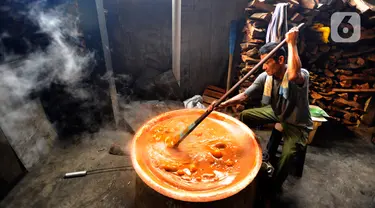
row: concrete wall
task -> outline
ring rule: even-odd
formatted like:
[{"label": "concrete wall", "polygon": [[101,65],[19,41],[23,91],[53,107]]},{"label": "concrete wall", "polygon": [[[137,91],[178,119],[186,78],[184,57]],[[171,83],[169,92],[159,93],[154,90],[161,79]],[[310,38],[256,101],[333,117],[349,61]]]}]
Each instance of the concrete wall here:
[{"label": "concrete wall", "polygon": [[30,169],[49,153],[55,140],[57,139],[57,135],[53,127],[46,117],[45,113],[39,99],[29,100],[25,103],[21,104],[15,104],[13,109],[8,108],[9,112],[0,112],[0,126],[3,131],[5,136],[26,169]]},{"label": "concrete wall", "polygon": [[243,11],[247,4],[248,0],[189,0],[187,1],[182,1],[182,26],[181,31],[182,35],[181,70],[181,84],[185,96],[190,96],[202,93],[206,86],[210,84],[219,86],[224,84],[227,70],[229,51],[229,29],[231,20],[237,20],[243,17]]},{"label": "concrete wall", "polygon": [[[157,89],[152,78],[171,70],[172,64],[172,0],[120,0],[118,1],[104,1],[104,8],[107,12],[106,16],[108,33],[114,71],[118,81],[122,79],[125,84],[136,89],[144,88],[143,93],[149,93],[151,97]],[[181,91],[184,98],[197,94],[201,94],[208,84],[217,85],[224,82],[227,67],[229,27],[231,20],[243,17],[243,12],[248,0],[182,0],[182,11],[181,69]]]}]

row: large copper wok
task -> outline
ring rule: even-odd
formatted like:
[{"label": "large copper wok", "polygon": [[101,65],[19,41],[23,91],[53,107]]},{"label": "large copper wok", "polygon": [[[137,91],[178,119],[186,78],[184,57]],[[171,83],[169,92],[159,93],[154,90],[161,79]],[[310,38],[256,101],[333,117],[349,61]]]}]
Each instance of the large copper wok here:
[{"label": "large copper wok", "polygon": [[[262,164],[262,151],[253,131],[240,121],[226,114],[214,111],[206,119],[217,121],[217,128],[223,128],[229,125],[235,128],[235,134],[240,133],[247,138],[248,145],[251,145],[251,153],[245,154],[247,158],[242,158],[249,162],[249,165],[238,171],[242,173],[231,183],[223,185],[210,190],[202,190],[198,191],[194,190],[185,190],[167,182],[156,174],[153,171],[144,155],[143,145],[139,145],[144,143],[144,134],[159,122],[168,119],[174,119],[185,115],[190,116],[194,115],[197,118],[205,112],[201,109],[184,109],[167,112],[155,117],[145,123],[136,133],[132,141],[131,150],[132,163],[136,172],[143,182],[153,189],[161,194],[171,198],[183,201],[196,202],[206,202],[220,200],[234,195],[242,190],[252,182],[258,173]],[[184,141],[189,140],[189,135]]]}]

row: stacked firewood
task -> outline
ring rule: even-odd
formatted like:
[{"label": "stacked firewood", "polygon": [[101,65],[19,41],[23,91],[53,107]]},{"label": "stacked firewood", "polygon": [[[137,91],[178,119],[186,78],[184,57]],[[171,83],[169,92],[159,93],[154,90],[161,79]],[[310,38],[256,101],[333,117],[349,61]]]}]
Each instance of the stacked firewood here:
[{"label": "stacked firewood", "polygon": [[374,46],[368,48],[372,50],[363,49],[357,52],[344,52],[344,50],[338,47],[332,47],[327,52],[313,55],[315,56],[320,56],[312,64],[310,71],[310,92],[311,104],[317,105],[324,109],[332,116],[337,118],[347,125],[355,125],[359,124],[361,117],[366,111],[367,105],[375,91],[375,54],[371,53],[371,51],[375,52]]},{"label": "stacked firewood", "polygon": [[[366,114],[367,107],[372,95],[375,91],[375,45],[373,44],[375,39],[375,33],[374,22],[375,14],[370,5],[362,1],[352,0],[345,4],[340,0],[337,0],[335,6],[331,5],[326,5],[323,11],[314,18],[313,26],[305,30],[300,42],[300,49],[301,57],[304,67],[310,71],[310,103],[318,106],[325,110],[329,115],[347,125],[352,126],[360,124],[362,116]],[[361,33],[360,40],[352,43],[346,42],[334,42],[331,37],[325,40],[320,36],[324,35],[317,28],[330,27],[330,18],[333,13],[338,11],[355,12],[361,16]],[[354,28],[346,23],[340,23],[338,30],[342,31],[344,27]],[[332,31],[336,28],[330,28]],[[349,31],[348,37],[351,35]]]},{"label": "stacked firewood", "polygon": [[[304,22],[305,26],[301,33],[298,47],[303,67],[307,69],[310,73],[310,104],[317,105],[326,110],[329,115],[347,125],[357,125],[366,111],[366,105],[374,92],[375,84],[375,48],[373,44],[375,37],[375,29],[373,28],[375,21],[374,7],[360,0],[352,0],[343,2],[342,0],[330,0],[318,3],[313,0],[289,0],[288,11],[288,24],[290,28]],[[244,36],[243,42],[241,45],[241,54],[242,62],[238,68],[238,80],[242,78],[252,67],[260,61],[259,57],[258,50],[265,42],[266,35],[268,24],[272,17],[272,13],[277,2],[267,3],[269,1],[253,0],[245,10],[246,16],[246,23],[243,30]],[[330,22],[331,15],[335,12],[353,11],[361,15],[361,37],[360,41],[353,43],[340,43],[334,42],[330,36]],[[242,84],[239,90],[241,93],[248,87],[262,71],[261,69]],[[347,23],[342,23],[339,28],[346,27],[350,28]],[[238,111],[242,110],[245,106],[238,105],[236,109]]]}]

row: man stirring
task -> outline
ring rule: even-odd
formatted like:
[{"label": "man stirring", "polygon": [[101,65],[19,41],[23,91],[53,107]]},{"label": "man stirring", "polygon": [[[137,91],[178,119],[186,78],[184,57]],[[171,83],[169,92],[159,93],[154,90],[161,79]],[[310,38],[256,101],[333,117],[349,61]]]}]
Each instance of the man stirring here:
[{"label": "man stirring", "polygon": [[[312,130],[313,124],[309,109],[308,89],[309,83],[309,74],[307,70],[302,68],[297,46],[298,28],[293,28],[285,35],[288,51],[288,56],[283,48],[278,49],[276,53],[263,64],[263,68],[264,72],[259,75],[251,86],[243,92],[220,104],[214,109],[220,109],[241,103],[249,99],[257,99],[261,100],[264,107],[249,109],[242,111],[240,115],[240,120],[249,126],[258,125],[269,123],[277,123],[272,131],[272,135],[267,146],[268,150],[277,148],[282,137],[284,142],[280,159],[276,166],[275,176],[273,181],[275,190],[280,190],[283,183],[288,176],[291,160],[295,154],[305,149],[309,131]],[[277,46],[277,43],[269,42],[260,48],[259,52],[262,59]]]}]

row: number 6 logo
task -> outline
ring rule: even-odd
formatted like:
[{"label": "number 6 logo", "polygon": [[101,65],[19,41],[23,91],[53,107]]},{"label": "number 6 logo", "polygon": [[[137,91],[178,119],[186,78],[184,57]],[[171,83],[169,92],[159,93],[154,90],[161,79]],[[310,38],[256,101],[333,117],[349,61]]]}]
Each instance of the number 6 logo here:
[{"label": "number 6 logo", "polygon": [[350,42],[348,43],[356,42],[360,39],[361,33],[361,23],[359,14],[354,12],[337,12],[332,14],[331,19],[331,37],[333,41],[338,42]]}]

